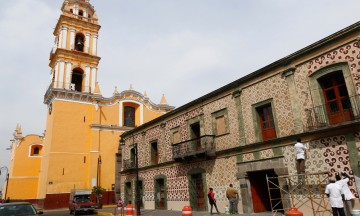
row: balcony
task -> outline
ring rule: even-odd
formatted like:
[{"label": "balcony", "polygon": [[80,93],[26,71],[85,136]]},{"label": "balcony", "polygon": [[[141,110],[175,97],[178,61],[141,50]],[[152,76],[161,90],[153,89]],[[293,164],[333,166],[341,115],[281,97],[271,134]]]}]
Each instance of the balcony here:
[{"label": "balcony", "polygon": [[309,131],[319,129],[323,127],[349,122],[360,119],[360,100],[359,95],[355,95],[355,96],[344,98],[338,100],[334,100],[328,103],[305,110],[306,116],[306,130]]},{"label": "balcony", "polygon": [[205,135],[198,138],[189,140],[183,142],[177,143],[172,145],[173,157],[174,161],[181,161],[190,160],[198,158],[208,158],[215,157],[216,155],[216,151],[214,139],[215,135]]},{"label": "balcony", "polygon": [[123,169],[124,171],[128,171],[135,170],[135,168],[136,168],[134,159],[125,159],[127,160],[123,160]]}]

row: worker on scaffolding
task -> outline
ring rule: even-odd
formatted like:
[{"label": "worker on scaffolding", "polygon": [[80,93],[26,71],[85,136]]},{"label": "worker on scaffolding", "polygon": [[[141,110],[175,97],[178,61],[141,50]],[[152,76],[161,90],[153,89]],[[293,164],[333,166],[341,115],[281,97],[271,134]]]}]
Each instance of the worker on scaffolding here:
[{"label": "worker on scaffolding", "polygon": [[298,138],[296,144],[294,145],[296,156],[296,164],[297,174],[305,174],[305,162],[307,155],[307,149],[303,143],[301,142],[301,138]]}]

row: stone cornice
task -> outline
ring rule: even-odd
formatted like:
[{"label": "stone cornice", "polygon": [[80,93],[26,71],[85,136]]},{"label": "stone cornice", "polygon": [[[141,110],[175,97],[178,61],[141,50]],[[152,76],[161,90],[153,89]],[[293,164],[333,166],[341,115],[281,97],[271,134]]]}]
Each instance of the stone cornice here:
[{"label": "stone cornice", "polygon": [[96,56],[88,54],[88,53],[72,50],[65,49],[61,48],[57,48],[55,51],[55,53],[50,55],[50,61],[49,66],[52,68],[53,65],[55,60],[59,59],[59,55],[63,54],[63,55],[71,57],[79,58],[84,61],[94,61],[98,63],[101,59],[101,57]]},{"label": "stone cornice", "polygon": [[59,19],[54,29],[53,33],[56,37],[58,31],[61,26],[62,23],[66,21],[69,21],[67,22],[71,23],[87,27],[94,29],[97,31],[99,31],[101,27],[101,26],[95,23],[93,23],[79,19],[78,19],[74,17],[70,17],[63,14],[61,14]]},{"label": "stone cornice", "polygon": [[[54,99],[61,99],[65,100],[96,104],[100,106],[106,106],[107,104],[112,105],[122,100],[131,100],[138,101],[143,104],[151,110],[161,112],[168,112],[174,109],[174,107],[168,105],[156,104],[149,100],[149,98],[144,96],[140,93],[133,90],[127,90],[120,93],[116,93],[110,98],[106,98],[96,94],[85,92],[81,92],[59,88],[53,88],[51,84],[44,96],[44,104],[50,105]],[[136,97],[132,97],[131,95],[136,95]]]}]

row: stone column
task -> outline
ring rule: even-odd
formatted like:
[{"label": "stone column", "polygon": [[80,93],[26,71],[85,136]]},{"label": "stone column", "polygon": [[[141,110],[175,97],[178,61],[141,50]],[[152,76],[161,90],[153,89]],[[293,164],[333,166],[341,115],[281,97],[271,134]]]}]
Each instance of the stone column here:
[{"label": "stone column", "polygon": [[92,54],[96,56],[97,54],[97,43],[98,35],[94,34],[96,35],[93,35],[93,41],[92,50]]},{"label": "stone column", "polygon": [[66,62],[66,72],[65,85],[66,83],[65,87],[66,89],[70,89],[71,85],[71,79],[72,69],[71,71],[72,67],[72,63],[70,62]]},{"label": "stone column", "polygon": [[96,67],[92,67],[91,70],[91,81],[90,79],[91,85],[90,84],[91,89],[91,93],[94,93],[96,81],[97,73],[97,69]]},{"label": "stone column", "polygon": [[62,32],[61,36],[62,34],[62,39],[61,48],[66,49],[67,41],[67,32],[68,28],[67,26],[63,26],[61,32]]},{"label": "stone column", "polygon": [[303,132],[303,127],[301,117],[301,112],[300,108],[301,108],[299,100],[300,96],[297,91],[296,89],[295,82],[294,78],[295,68],[290,68],[281,73],[281,75],[286,81],[288,85],[290,100],[292,109],[292,113],[294,118],[294,123],[295,129],[294,133],[297,134]]},{"label": "stone column", "polygon": [[76,30],[75,28],[71,28],[70,33],[70,50],[74,50],[75,48],[75,34]]},{"label": "stone column", "polygon": [[246,143],[245,131],[244,126],[244,122],[242,112],[241,99],[241,95],[242,89],[238,89],[234,91],[232,95],[233,99],[235,100],[238,117],[239,138],[239,142],[240,146],[244,146]]},{"label": "stone column", "polygon": [[65,88],[64,81],[65,65],[65,64],[64,60],[60,60],[59,70],[58,85],[59,88]]},{"label": "stone column", "polygon": [[86,32],[85,45],[85,52],[88,53],[89,53],[90,47],[90,33],[88,32]]},{"label": "stone column", "polygon": [[89,91],[90,89],[90,67],[88,64],[85,69],[85,87],[84,85],[85,92],[91,92]]}]

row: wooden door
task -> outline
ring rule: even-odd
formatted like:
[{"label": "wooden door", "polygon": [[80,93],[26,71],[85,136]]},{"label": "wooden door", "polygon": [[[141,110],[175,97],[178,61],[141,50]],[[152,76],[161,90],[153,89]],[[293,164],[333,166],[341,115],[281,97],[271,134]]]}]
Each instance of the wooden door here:
[{"label": "wooden door", "polygon": [[127,205],[129,202],[130,201],[132,200],[132,187],[130,182],[126,182],[128,183],[125,183],[125,198],[124,202],[126,202],[123,204]]},{"label": "wooden door", "polygon": [[320,79],[319,80],[323,92],[325,103],[327,113],[330,124],[335,124],[340,123],[345,121],[349,121],[353,119],[351,108],[352,108],[345,82],[342,72],[336,72],[331,74]]},{"label": "wooden door", "polygon": [[164,179],[157,179],[155,183],[155,203],[156,209],[165,209],[166,207],[166,199],[165,188],[165,184]]},{"label": "wooden door", "polygon": [[199,211],[204,211],[206,210],[204,190],[203,183],[202,174],[195,174],[191,176],[190,187],[190,196],[192,196],[190,202],[193,209]]}]

